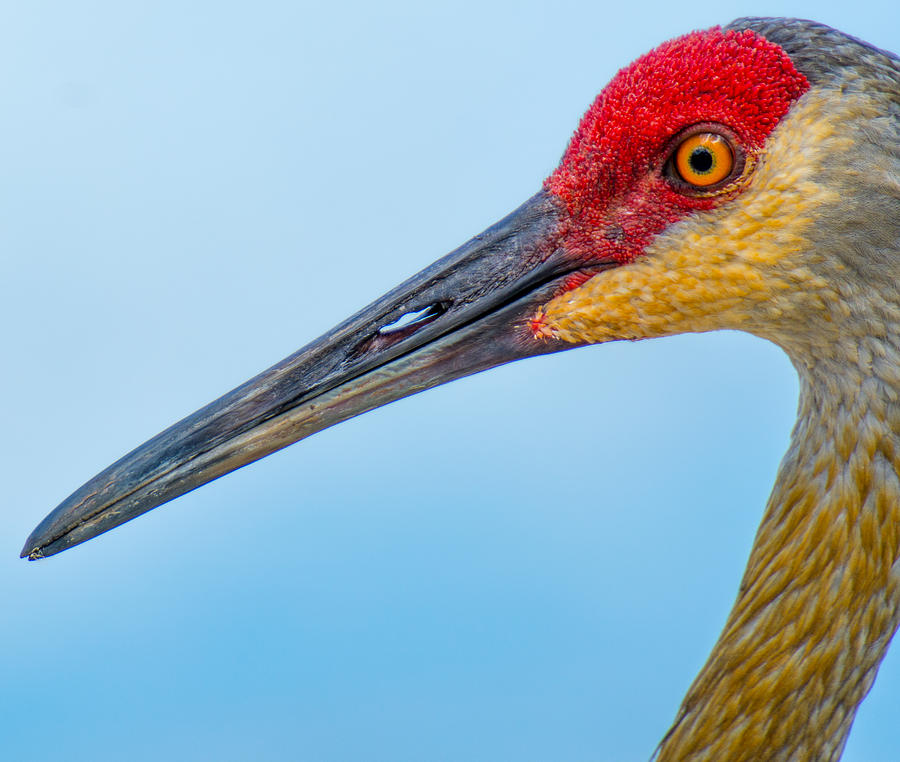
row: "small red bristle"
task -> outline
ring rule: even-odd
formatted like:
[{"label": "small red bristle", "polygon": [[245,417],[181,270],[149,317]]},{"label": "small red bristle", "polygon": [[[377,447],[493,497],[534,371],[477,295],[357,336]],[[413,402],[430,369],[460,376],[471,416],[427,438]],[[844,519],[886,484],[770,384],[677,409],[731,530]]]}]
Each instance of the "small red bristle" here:
[{"label": "small red bristle", "polygon": [[529,328],[532,338],[538,340],[554,338],[555,334],[552,328],[547,325],[543,313],[540,311],[528,321]]},{"label": "small red bristle", "polygon": [[652,238],[667,226],[698,209],[708,209],[730,197],[697,197],[676,191],[660,174],[670,142],[683,129],[705,121],[726,126],[733,132],[747,153],[756,153],[795,100],[810,87],[781,48],[752,31],[726,31],[716,28],[668,41],[619,72],[597,98],[580,123],[557,170],[545,182],[545,188],[563,199],[569,213],[567,247],[573,255],[585,261],[599,259],[629,262],[640,254]]}]

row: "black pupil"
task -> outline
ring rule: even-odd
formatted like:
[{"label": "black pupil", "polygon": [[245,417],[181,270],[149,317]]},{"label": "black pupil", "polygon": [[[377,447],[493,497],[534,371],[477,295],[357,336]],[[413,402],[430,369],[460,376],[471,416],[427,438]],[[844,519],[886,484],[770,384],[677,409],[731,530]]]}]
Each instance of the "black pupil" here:
[{"label": "black pupil", "polygon": [[697,147],[692,152],[689,158],[689,165],[694,171],[701,174],[709,172],[712,168],[714,163],[714,159],[711,151],[705,147]]}]

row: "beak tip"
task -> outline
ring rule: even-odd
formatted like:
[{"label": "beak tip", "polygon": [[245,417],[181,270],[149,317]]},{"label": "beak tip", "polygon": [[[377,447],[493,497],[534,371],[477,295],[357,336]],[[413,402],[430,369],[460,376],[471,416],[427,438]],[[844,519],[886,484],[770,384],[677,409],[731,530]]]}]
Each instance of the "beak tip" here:
[{"label": "beak tip", "polygon": [[40,547],[30,539],[25,544],[20,554],[20,558],[27,559],[31,561],[36,560],[43,557],[44,555]]},{"label": "beak tip", "polygon": [[41,528],[39,525],[31,534],[26,541],[20,553],[20,558],[26,559],[30,561],[41,559],[49,555],[53,555],[54,552],[46,553],[48,543],[46,539],[41,537]]}]

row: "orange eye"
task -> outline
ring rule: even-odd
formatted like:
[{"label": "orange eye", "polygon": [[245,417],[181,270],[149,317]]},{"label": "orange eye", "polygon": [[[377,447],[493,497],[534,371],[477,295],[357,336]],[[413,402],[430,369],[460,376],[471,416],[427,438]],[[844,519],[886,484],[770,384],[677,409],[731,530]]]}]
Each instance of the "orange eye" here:
[{"label": "orange eye", "polygon": [[693,186],[703,188],[720,182],[730,175],[734,167],[735,161],[734,154],[726,138],[716,133],[698,133],[686,138],[677,148],[674,159],[676,170],[681,179]]}]

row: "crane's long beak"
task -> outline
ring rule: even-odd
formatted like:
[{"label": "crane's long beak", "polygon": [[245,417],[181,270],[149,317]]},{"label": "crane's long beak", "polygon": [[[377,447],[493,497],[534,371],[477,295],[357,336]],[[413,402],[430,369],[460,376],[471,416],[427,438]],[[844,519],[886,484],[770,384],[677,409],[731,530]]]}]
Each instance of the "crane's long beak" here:
[{"label": "crane's long beak", "polygon": [[303,349],[146,442],[90,480],[52,511],[28,538],[21,555],[33,559],[51,555],[85,541],[212,480],[316,432],[361,413],[434,386],[520,358],[573,347],[551,338],[534,338],[528,318],[558,290],[563,280],[585,265],[573,261],[561,244],[562,205],[543,190],[501,221],[379,299]]}]

